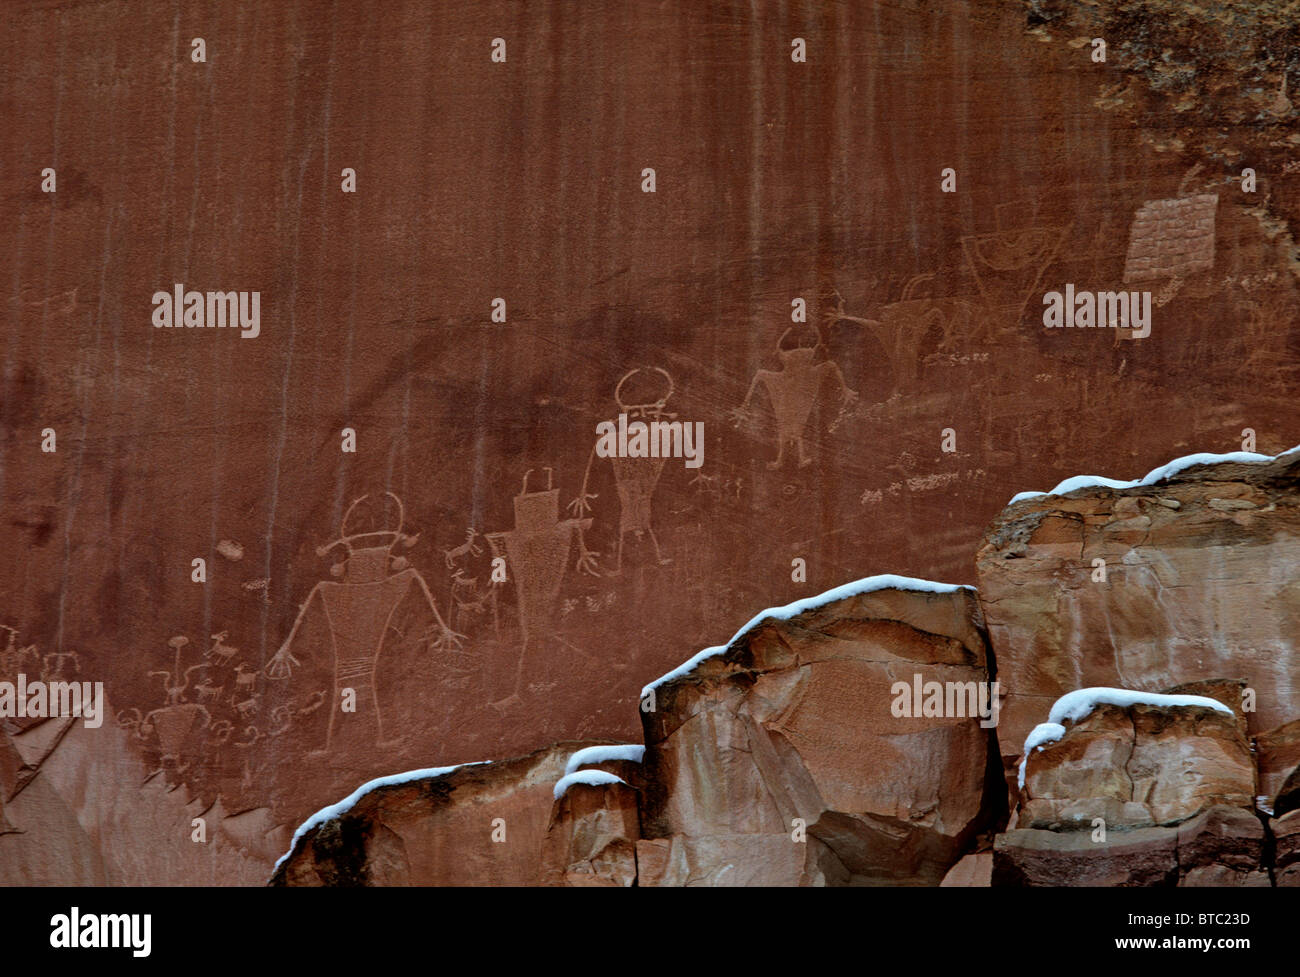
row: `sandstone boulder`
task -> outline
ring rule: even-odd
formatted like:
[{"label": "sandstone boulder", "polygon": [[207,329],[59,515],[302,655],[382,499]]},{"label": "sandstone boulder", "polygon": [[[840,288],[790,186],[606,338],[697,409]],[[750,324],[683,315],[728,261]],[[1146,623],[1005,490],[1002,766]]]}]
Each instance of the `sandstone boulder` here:
[{"label": "sandstone boulder", "polygon": [[[936,884],[1005,809],[993,729],[997,703],[977,601],[970,589],[891,577],[873,578],[761,615],[726,647],[715,649],[648,688],[642,717],[649,745],[566,743],[517,760],[404,775],[370,785],[306,822],[274,874],[274,885],[495,883],[622,886],[847,884],[862,883]],[[969,884],[987,884],[988,857],[965,875]],[[505,837],[493,841],[499,821]]]},{"label": "sandstone boulder", "polygon": [[[543,862],[554,801],[553,790],[571,754],[591,742],[563,742],[524,757],[499,762],[465,765],[365,789],[306,823],[295,837],[291,850],[275,869],[272,885],[537,885],[549,880]],[[585,822],[595,822],[594,835],[604,829],[604,819],[591,817],[597,805],[584,795],[575,795],[578,827],[569,833],[587,838]],[[603,850],[589,841],[572,846],[602,866],[618,859],[601,857]],[[611,877],[627,870],[625,859]]]},{"label": "sandstone boulder", "polygon": [[939,592],[863,584],[866,588],[795,605],[764,617],[728,645],[652,689],[653,711],[642,711],[647,747],[639,856],[643,884],[937,883],[1003,803],[994,740],[970,705],[963,715],[917,715],[912,688],[974,689],[989,680],[989,659],[978,605],[970,589],[947,588]]},{"label": "sandstone boulder", "polygon": [[637,882],[636,845],[640,837],[638,791],[619,778],[605,781],[574,783],[566,789],[563,779],[557,787],[561,795],[556,799],[546,837],[543,858],[544,882],[572,886],[631,886]]},{"label": "sandstone boulder", "polygon": [[1280,887],[1300,887],[1300,810],[1293,810],[1278,818],[1270,821],[1269,828],[1274,840],[1274,883]]},{"label": "sandstone boulder", "polygon": [[995,840],[992,879],[993,886],[1095,886],[1118,887],[1169,886],[1177,882],[1177,830],[1164,828],[1140,828],[1129,831],[1108,833],[1106,843],[1095,842],[1089,832],[1016,829],[998,835]]},{"label": "sandstone boulder", "polygon": [[1263,861],[1266,846],[1264,826],[1256,815],[1234,807],[1216,806],[1204,811],[1196,817],[1178,826],[1178,841],[1179,885],[1187,887],[1233,886],[1268,887],[1271,883]]},{"label": "sandstone boulder", "polygon": [[1082,718],[1065,726],[1059,738],[1029,749],[1024,761],[1024,787],[1017,827],[1090,830],[1099,817],[1110,830],[1177,824],[1216,804],[1253,810],[1255,771],[1249,744],[1231,713],[1203,705],[1182,705],[1179,698],[1156,695],[1125,705],[1100,701]]},{"label": "sandstone boulder", "polygon": [[992,880],[994,886],[1092,886],[1121,887],[1166,886],[1269,886],[1269,877],[1263,865],[1264,827],[1252,814],[1234,807],[1213,807],[1178,827],[1150,827],[1104,833],[1018,829],[999,835],[995,841]]}]

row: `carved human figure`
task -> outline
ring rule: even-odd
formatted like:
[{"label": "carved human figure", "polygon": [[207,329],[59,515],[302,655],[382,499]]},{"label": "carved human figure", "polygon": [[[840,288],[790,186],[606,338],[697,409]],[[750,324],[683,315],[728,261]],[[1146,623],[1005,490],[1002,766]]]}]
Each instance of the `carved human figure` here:
[{"label": "carved human figure", "polygon": [[546,490],[530,491],[527,483],[533,470],[525,472],[520,492],[514,498],[514,527],[509,530],[485,534],[494,556],[505,559],[510,567],[517,594],[522,638],[520,652],[516,665],[512,699],[518,696],[527,670],[525,659],[530,642],[542,636],[549,628],[566,572],[566,567],[575,542],[578,553],[577,567],[594,574],[594,557],[586,547],[583,534],[591,525],[591,519],[572,518],[561,520],[559,516],[559,489],[554,486],[553,470],[547,468]]},{"label": "carved human figure", "polygon": [[[648,535],[658,564],[665,565],[672,562],[663,556],[653,528],[653,497],[667,460],[663,457],[615,457],[610,458],[620,505],[620,516],[615,565],[611,575],[621,573],[625,536],[631,532],[638,541]],[[672,420],[676,414],[666,412],[665,408],[675,389],[671,376],[659,367],[632,369],[621,378],[614,391],[614,398],[620,412],[626,415],[628,426],[637,420],[647,424],[662,420]],[[667,387],[659,390],[660,395],[645,402],[629,403],[624,400],[625,385],[634,377],[653,378],[654,372],[661,376]],[[587,464],[580,493],[567,507],[576,517],[592,512],[588,501],[597,497],[587,491],[597,449],[594,445]],[[595,575],[594,555],[588,555],[580,564],[580,568]]]},{"label": "carved human figure", "polygon": [[779,371],[760,370],[755,374],[742,405],[731,413],[736,425],[753,419],[751,403],[756,390],[761,386],[768,394],[776,421],[778,449],[777,459],[767,464],[769,469],[781,468],[787,446],[794,444],[800,468],[811,464],[804,442],[804,434],[811,412],[819,397],[822,386],[828,380],[833,382],[840,396],[841,412],[856,400],[857,393],[848,388],[839,366],[831,360],[818,357],[825,355],[819,332],[810,327],[796,334],[793,327],[785,332],[778,341],[777,350],[782,367]]},{"label": "carved human figure", "polygon": [[[350,745],[372,746],[383,741],[383,727],[376,687],[376,668],[398,610],[414,601],[418,609],[427,611],[434,622],[423,635],[427,649],[434,652],[460,650],[463,637],[445,624],[423,577],[402,557],[393,555],[394,546],[412,547],[419,539],[403,533],[404,509],[400,500],[390,492],[383,493],[397,505],[396,528],[351,532],[353,516],[370,495],[355,500],[342,518],[339,538],[316,549],[320,557],[341,546],[346,554],[330,571],[341,581],[318,581],[303,603],[288,637],[264,669],[268,677],[287,679],[300,663],[291,650],[304,622],[318,606],[327,623],[334,660],[334,698],[330,708],[325,748],[331,749],[342,734]],[[345,712],[345,700],[352,708]]]}]

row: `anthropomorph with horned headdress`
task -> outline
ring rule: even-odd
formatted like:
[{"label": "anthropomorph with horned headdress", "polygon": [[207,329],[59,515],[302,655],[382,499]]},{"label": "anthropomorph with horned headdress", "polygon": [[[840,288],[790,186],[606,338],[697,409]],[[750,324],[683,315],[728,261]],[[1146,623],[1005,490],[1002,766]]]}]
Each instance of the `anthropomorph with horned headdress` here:
[{"label": "anthropomorph with horned headdress", "polygon": [[424,578],[401,556],[392,555],[395,546],[410,549],[419,539],[403,533],[404,509],[400,500],[391,492],[383,493],[397,505],[396,526],[353,532],[352,519],[368,495],[354,501],[342,519],[339,538],[316,548],[320,557],[341,546],[346,556],[330,570],[341,582],[319,581],[301,607],[288,638],[267,665],[265,674],[274,679],[287,679],[299,662],[290,651],[301,626],[317,602],[324,611],[334,655],[334,705],[330,712],[326,748],[333,746],[344,711],[340,706],[345,690],[351,690],[354,709],[346,714],[347,741],[372,746],[384,738],[376,688],[376,665],[400,607],[414,600],[418,611],[427,609],[434,622],[423,634],[428,651],[458,650],[464,637],[445,625]]},{"label": "anthropomorph with horned headdress", "polygon": [[769,469],[780,469],[787,445],[793,443],[797,452],[799,468],[805,467],[813,461],[807,454],[803,438],[809,417],[825,381],[832,380],[839,391],[841,415],[856,399],[858,395],[847,386],[839,366],[831,359],[818,359],[825,352],[820,333],[814,327],[808,326],[796,333],[793,326],[778,339],[777,350],[781,363],[780,371],[760,370],[755,374],[741,407],[731,412],[737,424],[752,419],[751,400],[760,382],[770,398],[777,425],[778,457],[767,465]]}]

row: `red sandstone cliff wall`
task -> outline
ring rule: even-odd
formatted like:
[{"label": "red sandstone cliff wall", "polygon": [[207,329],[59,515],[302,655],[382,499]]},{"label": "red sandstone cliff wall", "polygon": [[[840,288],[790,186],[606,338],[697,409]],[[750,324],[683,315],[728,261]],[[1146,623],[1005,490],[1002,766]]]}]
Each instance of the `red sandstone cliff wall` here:
[{"label": "red sandstone cliff wall", "polygon": [[[281,832],[378,773],[526,753],[561,739],[636,736],[636,691],[750,612],[881,571],[974,584],[974,545],[1011,495],[1085,469],[1127,477],[1189,450],[1235,450],[1248,426],[1266,453],[1294,444],[1295,284],[1290,225],[1297,199],[1284,56],[1296,26],[1271,7],[1235,7],[1221,24],[1151,6],[969,3],[580,4],[16,4],[0,37],[1,241],[8,259],[0,340],[0,528],[13,556],[0,564],[0,622],[17,631],[9,669],[103,681],[134,760],[204,808],[259,812]],[[1133,217],[1149,202],[1215,195],[1212,237],[1180,223],[1138,235],[1138,253],[1188,234],[1210,266],[1158,266],[1151,336],[1042,328],[1041,294],[1064,285],[1119,289],[1128,275]],[[625,403],[653,403],[673,383],[663,410],[705,425],[705,465],[622,468],[594,459],[588,512],[569,512],[620,380]],[[152,328],[150,296],[173,285],[261,292],[261,335]],[[347,532],[395,526],[396,504],[405,507],[396,565],[357,562],[339,578],[319,548]],[[805,299],[829,366],[803,376],[777,354],[796,296]],[[363,728],[337,723],[340,655],[378,659]],[[782,452],[773,389],[783,418],[809,416]],[[617,481],[653,490],[643,508],[621,495]],[[1107,63],[1093,63],[1086,39],[1109,38]],[[507,559],[508,583],[490,588],[494,555]],[[1242,193],[1240,168],[1258,169],[1258,192]],[[418,581],[459,638],[443,635]],[[791,61],[791,38],[807,40],[807,63]],[[492,38],[507,39],[506,63],[490,61]],[[493,298],[506,299],[507,322],[490,321]],[[642,193],[642,168],[656,169],[656,193]],[[343,168],[356,170],[357,193],[341,192]],[[958,190],[941,193],[941,168],[951,166]],[[343,427],[356,431],[356,453],[340,451]],[[43,168],[57,171],[57,191],[41,192]],[[56,430],[57,452],[41,452],[44,429]]]}]

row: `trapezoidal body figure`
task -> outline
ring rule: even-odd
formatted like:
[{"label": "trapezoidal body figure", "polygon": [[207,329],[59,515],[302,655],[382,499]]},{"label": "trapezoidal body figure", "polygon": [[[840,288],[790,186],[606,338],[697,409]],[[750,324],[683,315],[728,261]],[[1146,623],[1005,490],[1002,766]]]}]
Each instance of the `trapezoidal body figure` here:
[{"label": "trapezoidal body figure", "polygon": [[578,554],[577,568],[592,574],[596,572],[594,555],[587,550],[582,533],[591,526],[591,519],[559,519],[559,489],[554,487],[553,471],[547,467],[547,488],[529,492],[528,483],[532,470],[525,472],[520,492],[513,499],[514,527],[509,530],[485,534],[494,557],[504,557],[511,568],[516,588],[522,637],[512,693],[507,702],[519,695],[525,672],[525,658],[530,644],[548,632],[564,578],[570,553],[576,539]]},{"label": "trapezoidal body figure", "polygon": [[[396,505],[395,519],[373,503],[369,494],[354,501],[342,518],[339,538],[316,548],[319,557],[341,548],[345,557],[330,570],[340,581],[318,581],[302,605],[288,637],[264,670],[268,677],[286,681],[301,663],[293,651],[303,625],[314,614],[324,614],[333,661],[334,686],[326,736],[325,751],[353,745],[364,749],[384,743],[384,730],[376,682],[384,650],[394,636],[403,637],[394,627],[399,611],[413,613],[431,622],[419,638],[430,653],[459,651],[464,636],[453,631],[441,617],[425,580],[402,556],[394,556],[394,547],[412,548],[419,538],[404,534],[404,507],[393,492],[383,494]],[[370,519],[384,528],[363,529],[360,524],[359,506],[370,501]]]}]

